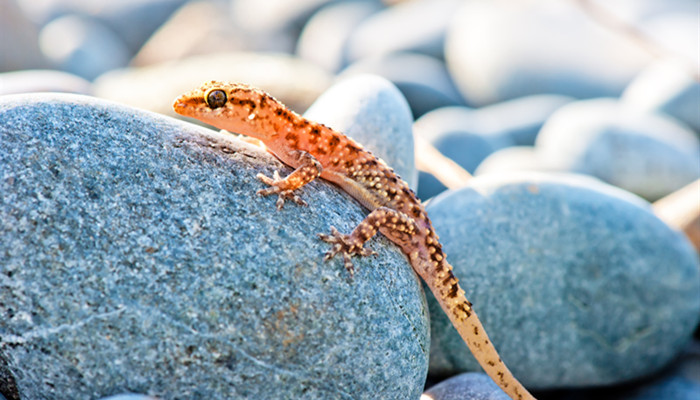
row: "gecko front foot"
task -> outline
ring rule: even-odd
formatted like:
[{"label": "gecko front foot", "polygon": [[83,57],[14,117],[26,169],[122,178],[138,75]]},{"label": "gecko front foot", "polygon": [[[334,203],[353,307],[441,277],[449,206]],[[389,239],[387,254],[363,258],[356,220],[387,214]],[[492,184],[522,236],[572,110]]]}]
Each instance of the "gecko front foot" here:
[{"label": "gecko front foot", "polygon": [[289,186],[287,180],[280,177],[278,171],[274,171],[273,178],[269,178],[261,173],[257,174],[257,178],[271,187],[257,191],[258,195],[266,196],[272,194],[278,194],[278,198],[276,202],[277,210],[282,209],[286,198],[288,198],[300,205],[307,206],[306,202],[294,193],[294,189],[288,189],[287,186]]},{"label": "gecko front foot", "polygon": [[344,265],[350,274],[351,278],[354,274],[354,267],[351,260],[351,256],[355,255],[366,256],[378,254],[370,249],[363,248],[363,242],[352,235],[346,235],[339,232],[335,227],[331,226],[331,232],[329,235],[325,234],[318,234],[319,238],[324,241],[333,244],[333,247],[325,255],[324,260],[330,260],[338,253],[342,254],[344,261]]}]

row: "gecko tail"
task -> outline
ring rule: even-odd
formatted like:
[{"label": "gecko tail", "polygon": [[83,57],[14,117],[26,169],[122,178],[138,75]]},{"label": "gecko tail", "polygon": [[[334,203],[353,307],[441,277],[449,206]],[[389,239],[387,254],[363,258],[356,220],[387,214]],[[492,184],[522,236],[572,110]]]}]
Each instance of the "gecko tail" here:
[{"label": "gecko tail", "polygon": [[[514,400],[535,400],[535,398],[513,375],[502,360],[495,347],[489,338],[478,316],[471,307],[471,305],[463,295],[461,301],[449,308],[448,315],[462,338],[467,345],[474,356],[489,377],[491,377],[497,385]],[[470,309],[468,314],[465,319],[462,310],[466,308]]]}]

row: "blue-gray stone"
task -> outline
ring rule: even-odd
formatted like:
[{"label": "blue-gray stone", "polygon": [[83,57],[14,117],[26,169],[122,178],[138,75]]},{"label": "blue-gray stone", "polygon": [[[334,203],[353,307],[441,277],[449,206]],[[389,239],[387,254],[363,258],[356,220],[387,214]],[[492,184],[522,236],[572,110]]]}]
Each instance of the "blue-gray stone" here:
[{"label": "blue-gray stone", "polygon": [[392,83],[378,76],[366,74],[343,78],[322,94],[303,116],[324,124],[352,138],[386,162],[403,179],[408,183],[410,187],[415,188],[417,183],[417,173],[415,168],[414,149],[411,112],[403,95]]},{"label": "blue-gray stone", "polygon": [[0,6],[0,45],[0,72],[11,71],[33,68],[46,68],[49,64],[39,49],[38,40],[38,30],[36,25],[29,19],[24,11],[19,6],[16,1],[3,0]]},{"label": "blue-gray stone", "polygon": [[354,260],[357,271],[352,280],[338,258],[325,263],[322,256],[330,247],[316,237],[334,226],[347,233],[367,215],[360,205],[330,183],[315,180],[299,193],[310,204],[307,208],[289,202],[277,212],[274,199],[254,194],[264,186],[255,177],[257,173],[290,172],[267,153],[224,134],[148,112],[84,96],[52,94],[3,96],[0,100],[0,358],[0,392],[12,400],[17,393],[24,399],[93,399],[118,393],[145,393],[161,398],[402,399],[419,397],[425,381],[429,345],[427,311],[419,282],[401,251],[382,236],[368,244],[379,256]]},{"label": "blue-gray stone", "polygon": [[432,56],[442,59],[444,54],[445,31],[455,11],[461,4],[461,0],[417,0],[395,5],[373,15],[358,27],[348,40],[348,56],[351,61],[355,61],[365,58],[403,52],[415,52]]},{"label": "blue-gray stone", "polygon": [[139,0],[109,1],[101,2],[96,6],[95,0],[50,0],[39,2],[32,0],[17,0],[27,14],[39,25],[43,25],[62,16],[73,15],[91,18],[99,21],[116,33],[127,46],[131,54],[135,53],[154,31],[180,6],[187,0]]},{"label": "blue-gray stone", "polygon": [[462,105],[464,102],[454,84],[444,64],[441,60],[430,56],[412,53],[400,53],[398,54],[389,54],[360,60],[344,69],[340,76],[344,77],[361,74],[374,74],[382,76],[396,85],[405,96],[411,107],[414,119],[434,109],[447,106]]},{"label": "blue-gray stone", "polygon": [[353,30],[368,17],[381,9],[382,5],[376,1],[353,1],[332,3],[324,7],[312,16],[303,29],[299,37],[295,54],[320,66],[331,72],[337,72],[348,64],[347,49],[348,39]]},{"label": "blue-gray stone", "polygon": [[172,109],[172,99],[184,92],[213,79],[246,83],[263,89],[295,111],[301,113],[331,84],[331,76],[321,68],[306,61],[289,55],[240,52],[209,54],[191,57],[181,60],[136,68],[128,68],[109,72],[99,77],[93,84],[95,96],[172,116],[176,116]]},{"label": "blue-gray stone", "polygon": [[82,78],[72,74],[60,71],[52,70],[21,70],[12,72],[0,73],[0,95],[39,92],[63,92],[81,94],[91,94],[92,87],[90,82]]},{"label": "blue-gray stone", "polygon": [[468,104],[479,106],[534,94],[560,94],[577,98],[587,98],[605,96],[618,96],[639,71],[650,61],[650,56],[644,49],[618,33],[603,26],[585,13],[574,3],[551,0],[513,3],[509,0],[465,1],[452,20],[445,39],[445,56],[448,68]]},{"label": "blue-gray stone", "polygon": [[[683,234],[673,230],[652,214],[646,202],[631,194],[584,176],[524,174],[475,177],[466,188],[444,193],[432,200],[427,207],[450,263],[504,362],[525,386],[535,389],[597,386],[627,381],[653,373],[668,364],[687,344],[700,318],[700,267],[697,253]],[[431,315],[431,374],[450,374],[480,369],[433,298],[429,296]]]},{"label": "blue-gray stone", "polygon": [[463,373],[441,382],[429,388],[423,395],[432,400],[509,400],[510,398],[491,378],[482,373]]},{"label": "blue-gray stone", "polygon": [[533,146],[513,146],[496,151],[491,154],[482,161],[474,172],[477,176],[495,173],[504,173],[528,171],[545,171],[546,168],[540,160],[537,152]]},{"label": "blue-gray stone", "polygon": [[696,72],[690,66],[668,61],[654,63],[646,68],[629,86],[622,95],[623,102],[644,111],[651,112],[661,112],[676,118],[692,128],[700,135],[700,82],[692,75]]},{"label": "blue-gray stone", "polygon": [[120,394],[107,397],[100,399],[101,400],[158,400],[158,399],[150,396],[139,394],[135,394],[130,393],[126,394]]},{"label": "blue-gray stone", "polygon": [[556,111],[541,129],[536,141],[537,152],[544,166],[553,170],[566,171],[592,175],[606,182],[637,194],[651,201],[658,199],[682,187],[700,177],[700,141],[692,131],[671,118],[662,115],[642,112],[614,99],[601,98],[570,103]]},{"label": "blue-gray stone", "polygon": [[44,26],[40,33],[39,41],[42,52],[53,65],[62,70],[82,77],[88,80],[92,80],[106,71],[126,66],[129,61],[131,54],[123,40],[113,31],[102,23],[92,18],[75,15],[67,15],[56,19]]}]

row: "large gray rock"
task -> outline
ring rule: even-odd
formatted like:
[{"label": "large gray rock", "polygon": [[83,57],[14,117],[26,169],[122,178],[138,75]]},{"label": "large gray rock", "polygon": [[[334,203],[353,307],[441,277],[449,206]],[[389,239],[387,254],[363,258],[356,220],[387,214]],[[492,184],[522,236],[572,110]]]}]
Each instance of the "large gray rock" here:
[{"label": "large gray rock", "polygon": [[417,398],[422,390],[427,369],[428,345],[427,311],[419,282],[400,250],[382,237],[368,245],[380,255],[355,261],[357,272],[352,280],[339,259],[325,262],[321,259],[329,246],[315,236],[333,226],[347,233],[366,215],[364,209],[328,182],[314,181],[300,193],[309,204],[308,208],[288,202],[280,212],[275,209],[275,199],[254,194],[264,186],[255,178],[256,173],[290,172],[265,152],[224,135],[158,115],[88,97],[57,95],[9,95],[0,99],[0,391],[9,399],[93,399],[117,393],[141,393],[164,398],[267,398],[284,399]]},{"label": "large gray rock", "polygon": [[[505,176],[485,176],[474,178],[464,189],[444,193],[431,201],[427,208],[455,273],[504,361],[523,384],[534,389],[606,385],[642,377],[662,368],[685,347],[700,319],[700,271],[697,254],[683,234],[672,230],[650,212],[648,205],[636,196],[586,177],[527,174]],[[479,370],[477,364],[433,298],[429,296],[431,315],[431,374]]]}]

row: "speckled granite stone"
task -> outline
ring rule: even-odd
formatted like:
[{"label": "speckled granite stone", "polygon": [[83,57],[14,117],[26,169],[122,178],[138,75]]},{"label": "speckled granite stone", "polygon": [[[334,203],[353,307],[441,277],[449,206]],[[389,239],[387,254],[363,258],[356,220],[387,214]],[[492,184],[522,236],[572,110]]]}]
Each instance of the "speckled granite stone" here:
[{"label": "speckled granite stone", "polygon": [[328,232],[331,225],[348,232],[366,215],[364,209],[326,181],[312,182],[300,195],[310,204],[307,208],[288,202],[280,212],[275,209],[275,200],[254,195],[263,186],[255,177],[256,173],[290,172],[266,153],[225,135],[144,111],[88,97],[44,94],[7,96],[0,98],[0,392],[8,399],[93,399],[118,393],[140,393],[164,398],[387,399],[417,398],[422,391],[427,368],[428,346],[428,320],[419,282],[399,249],[382,237],[370,244],[379,256],[354,261],[358,271],[351,280],[339,260],[321,261],[328,245],[315,237],[317,232]]},{"label": "speckled granite stone", "polygon": [[[650,212],[648,203],[628,193],[590,178],[572,175],[511,173],[502,175],[486,175],[475,178],[463,189],[443,193],[431,201],[427,208],[449,260],[491,339],[504,361],[523,384],[532,389],[601,386],[643,377],[666,366],[687,344],[700,318],[700,271],[697,254],[685,236],[671,229]],[[451,374],[461,371],[476,371],[479,367],[433,298],[429,296],[432,338],[430,374]]]}]

